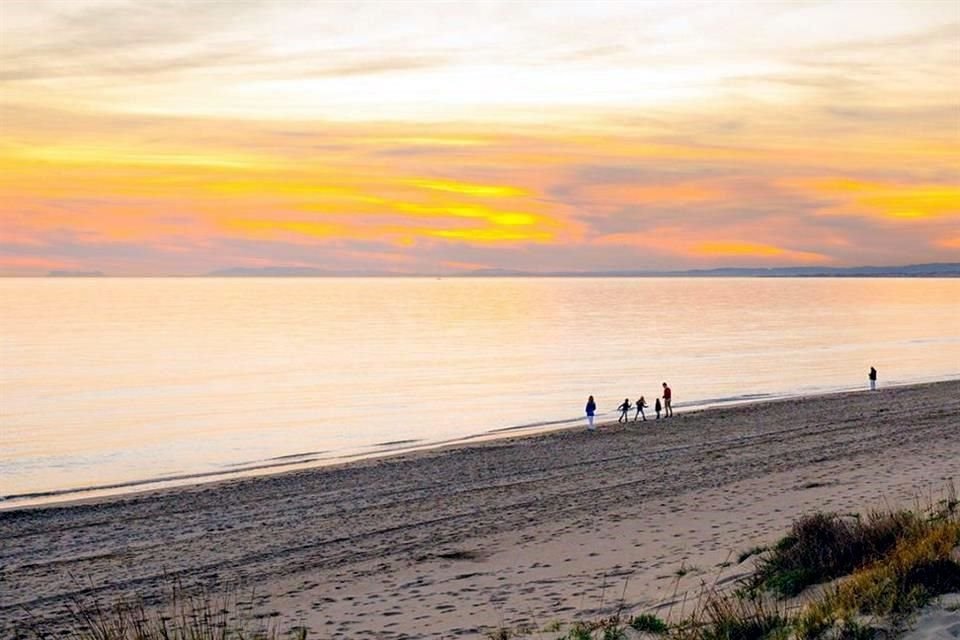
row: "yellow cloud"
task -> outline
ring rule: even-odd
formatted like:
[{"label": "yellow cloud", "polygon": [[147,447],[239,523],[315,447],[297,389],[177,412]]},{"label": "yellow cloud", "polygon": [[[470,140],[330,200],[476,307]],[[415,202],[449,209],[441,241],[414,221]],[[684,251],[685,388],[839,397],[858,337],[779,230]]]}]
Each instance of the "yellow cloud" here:
[{"label": "yellow cloud", "polygon": [[449,204],[441,205],[425,205],[417,203],[381,201],[387,207],[400,212],[421,216],[440,217],[471,218],[483,219],[495,225],[512,226],[535,225],[540,219],[536,215],[523,212],[502,211],[478,205]]},{"label": "yellow cloud", "polygon": [[894,219],[913,220],[952,216],[960,216],[960,187],[952,185],[928,184],[904,184],[872,182],[846,178],[828,178],[809,181],[784,181],[791,185],[842,201],[842,206],[821,212],[826,213],[871,215]]},{"label": "yellow cloud", "polygon": [[527,195],[527,191],[516,187],[506,186],[485,185],[446,180],[424,179],[410,179],[403,183],[420,188],[476,196],[503,197],[520,196]]}]

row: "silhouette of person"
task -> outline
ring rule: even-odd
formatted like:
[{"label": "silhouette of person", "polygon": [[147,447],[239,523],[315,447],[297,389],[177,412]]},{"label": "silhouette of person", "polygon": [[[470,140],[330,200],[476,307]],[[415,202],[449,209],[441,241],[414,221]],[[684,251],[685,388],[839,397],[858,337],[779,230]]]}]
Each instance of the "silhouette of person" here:
[{"label": "silhouette of person", "polygon": [[618,423],[623,423],[628,422],[628,413],[632,406],[628,398],[625,398],[624,402],[617,408],[621,411],[621,413],[618,419]]},{"label": "silhouette of person", "polygon": [[636,413],[634,418],[634,422],[637,421],[638,416],[642,417],[642,421],[646,421],[645,415],[643,409],[648,406],[643,395],[642,394],[636,404]]},{"label": "silhouette of person", "polygon": [[659,420],[661,416],[660,417],[661,411],[661,401],[659,397],[657,397],[655,401],[655,405],[656,419]]},{"label": "silhouette of person", "polygon": [[585,408],[586,415],[588,423],[588,431],[595,431],[594,423],[594,419],[596,410],[596,404],[592,395],[591,394],[588,398]]},{"label": "silhouette of person", "polygon": [[870,390],[875,392],[877,381],[877,370],[871,365],[868,376],[869,378]]},{"label": "silhouette of person", "polygon": [[664,411],[665,417],[672,417],[673,415],[671,399],[672,401],[672,392],[670,388],[665,381],[662,383],[663,389]]}]

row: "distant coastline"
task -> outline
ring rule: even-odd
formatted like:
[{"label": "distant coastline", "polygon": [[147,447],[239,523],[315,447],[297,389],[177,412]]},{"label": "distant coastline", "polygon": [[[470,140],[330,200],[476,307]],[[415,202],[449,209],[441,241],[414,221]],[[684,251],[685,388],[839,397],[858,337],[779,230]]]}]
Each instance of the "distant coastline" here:
[{"label": "distant coastline", "polygon": [[[272,277],[302,277],[351,278],[391,277],[396,278],[496,278],[513,277],[536,278],[659,278],[682,277],[710,278],[729,277],[786,278],[816,278],[831,277],[848,278],[881,277],[946,278],[960,277],[960,263],[928,263],[894,266],[820,267],[731,267],[704,269],[672,270],[559,271],[541,272],[501,269],[482,269],[460,272],[414,273],[403,273],[363,270],[332,270],[303,267],[233,267],[215,270],[204,274],[173,276],[161,275],[153,277]],[[58,271],[50,271],[45,277],[111,277],[100,271]]]}]

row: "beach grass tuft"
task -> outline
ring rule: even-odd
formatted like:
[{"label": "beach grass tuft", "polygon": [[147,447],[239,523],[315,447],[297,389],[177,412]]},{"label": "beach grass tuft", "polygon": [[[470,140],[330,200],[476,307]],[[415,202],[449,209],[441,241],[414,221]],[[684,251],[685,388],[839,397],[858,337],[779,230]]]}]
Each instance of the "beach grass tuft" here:
[{"label": "beach grass tuft", "polygon": [[639,614],[631,618],[628,623],[630,627],[636,631],[642,632],[654,635],[664,635],[669,631],[669,627],[666,622],[655,615],[651,614]]},{"label": "beach grass tuft", "polygon": [[235,589],[226,595],[218,595],[204,589],[189,591],[175,581],[170,588],[166,607],[159,609],[150,607],[141,599],[123,599],[106,605],[98,599],[75,599],[67,605],[62,622],[53,629],[38,622],[17,632],[17,640],[307,640],[307,629],[295,626],[282,630],[279,613],[252,614],[253,594],[243,600]]},{"label": "beach grass tuft", "polygon": [[786,608],[774,600],[757,593],[739,597],[729,595],[712,588],[706,590],[701,594],[697,608],[689,618],[673,626],[671,636],[676,640],[759,640],[785,637],[790,621]]},{"label": "beach grass tuft", "polygon": [[816,513],[802,517],[794,523],[789,533],[768,551],[759,556],[758,566],[747,586],[754,590],[766,590],[783,597],[796,596],[808,587],[845,575],[865,564],[879,559],[896,545],[898,540],[916,530],[921,524],[919,517],[910,511],[874,512],[862,518],[825,513]]}]

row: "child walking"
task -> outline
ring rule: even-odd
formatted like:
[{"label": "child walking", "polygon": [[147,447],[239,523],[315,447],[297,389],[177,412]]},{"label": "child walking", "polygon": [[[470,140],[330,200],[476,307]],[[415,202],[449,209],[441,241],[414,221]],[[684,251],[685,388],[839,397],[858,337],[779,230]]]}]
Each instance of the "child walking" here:
[{"label": "child walking", "polygon": [[643,395],[639,399],[636,404],[636,413],[634,418],[634,422],[636,422],[638,416],[642,417],[642,421],[646,421],[645,414],[643,409],[648,406]]}]

